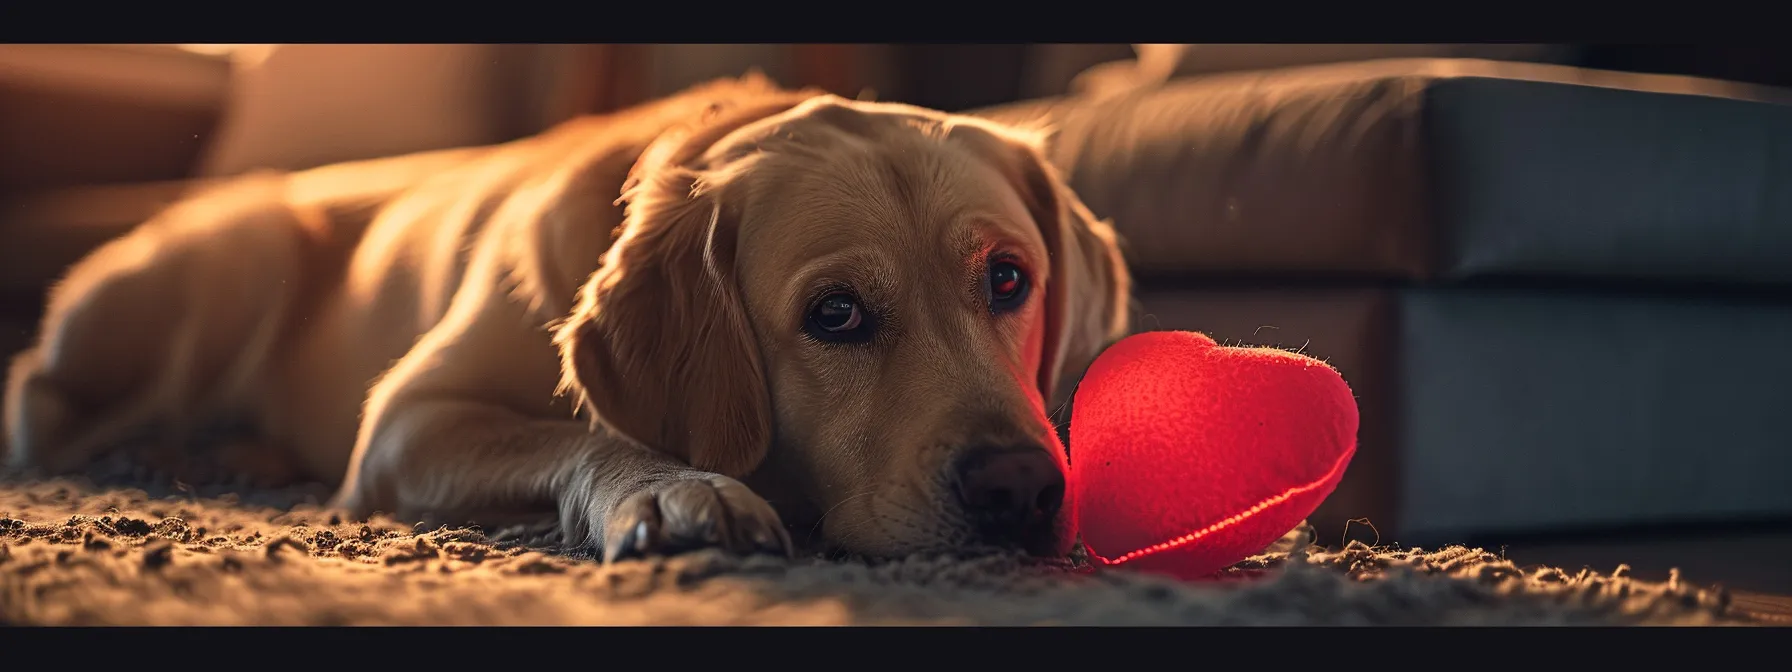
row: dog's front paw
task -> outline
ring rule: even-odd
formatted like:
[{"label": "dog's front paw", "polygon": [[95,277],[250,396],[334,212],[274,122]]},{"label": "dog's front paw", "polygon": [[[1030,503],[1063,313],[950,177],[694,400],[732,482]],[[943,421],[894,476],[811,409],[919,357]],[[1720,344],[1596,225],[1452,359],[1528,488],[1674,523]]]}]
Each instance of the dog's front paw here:
[{"label": "dog's front paw", "polygon": [[651,555],[669,555],[705,548],[717,548],[741,554],[763,553],[791,557],[791,541],[777,514],[769,504],[743,484],[733,479],[717,475],[694,475],[655,483],[623,499],[608,515],[604,529],[603,556],[605,562]]}]

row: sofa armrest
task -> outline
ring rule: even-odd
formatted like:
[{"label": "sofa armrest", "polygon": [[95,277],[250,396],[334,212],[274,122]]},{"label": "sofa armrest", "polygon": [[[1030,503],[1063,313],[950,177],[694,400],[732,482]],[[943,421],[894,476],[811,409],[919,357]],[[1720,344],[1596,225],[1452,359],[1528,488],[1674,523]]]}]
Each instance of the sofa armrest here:
[{"label": "sofa armrest", "polygon": [[0,45],[0,143],[8,160],[0,162],[0,192],[12,193],[84,185],[182,179],[192,174],[221,114],[232,71],[229,59],[163,45]]}]

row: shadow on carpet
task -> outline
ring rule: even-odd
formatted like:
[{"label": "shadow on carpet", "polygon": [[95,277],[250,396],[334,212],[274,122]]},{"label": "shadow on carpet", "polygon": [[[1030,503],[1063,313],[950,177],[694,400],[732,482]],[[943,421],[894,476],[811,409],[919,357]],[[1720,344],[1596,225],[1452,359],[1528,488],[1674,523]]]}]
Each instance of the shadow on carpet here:
[{"label": "shadow on carpet", "polygon": [[1037,563],[1006,556],[913,558],[878,563],[736,558],[709,552],[605,566],[581,554],[560,552],[537,530],[423,529],[387,519],[349,521],[316,505],[326,493],[314,490],[244,491],[69,480],[0,482],[0,622],[16,625],[510,625],[514,624],[803,625],[1716,625],[1746,623],[1722,588],[1696,588],[1677,576],[1657,584],[1628,579],[1622,566],[1610,574],[1515,565],[1479,548],[1373,548],[1357,543],[1338,550],[1311,546],[1257,556],[1229,570],[1227,581],[1189,583],[1113,570],[1089,572],[1065,563]]}]

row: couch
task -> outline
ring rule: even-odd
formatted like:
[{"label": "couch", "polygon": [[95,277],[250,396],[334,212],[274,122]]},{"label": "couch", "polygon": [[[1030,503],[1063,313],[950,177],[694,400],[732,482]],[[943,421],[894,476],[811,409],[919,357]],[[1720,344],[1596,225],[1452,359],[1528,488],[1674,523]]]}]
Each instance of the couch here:
[{"label": "couch", "polygon": [[[1172,68],[1142,74],[1115,63],[1093,69],[1061,95],[976,109],[976,115],[1057,126],[1052,155],[1094,212],[1115,222],[1138,280],[1135,329],[1200,329],[1230,342],[1299,348],[1334,363],[1353,386],[1363,415],[1358,456],[1340,487],[1313,518],[1326,542],[1349,537],[1424,544],[1530,531],[1637,527],[1743,518],[1792,519],[1792,441],[1775,424],[1792,393],[1778,383],[1792,373],[1770,350],[1791,336],[1792,187],[1783,158],[1792,154],[1792,111],[1782,90],[1709,79],[1627,74],[1544,63],[1555,51],[1507,59],[1421,58],[1334,62],[1337,52],[1245,71]],[[253,96],[254,82],[222,92],[227,65],[194,56],[164,64],[189,94],[137,96],[130,119],[156,109],[160,125],[115,126],[116,142],[156,143],[175,131],[225,139],[204,153],[182,144],[128,175],[98,164],[68,173],[101,177],[48,183],[26,171],[0,179],[0,351],[8,355],[30,339],[43,289],[67,263],[185,192],[193,179],[230,173],[247,166],[316,163],[328,152],[368,151],[349,125],[298,155],[274,152],[285,139],[245,120],[244,108],[292,114]],[[514,136],[565,111],[456,111],[466,119],[436,119],[430,135],[376,136],[424,149]],[[45,139],[42,128],[84,128],[48,113],[35,121],[0,118],[0,130]],[[0,92],[38,91],[11,71],[0,68]],[[477,87],[459,83],[444,95],[477,98]],[[460,55],[466,63],[530,62],[528,58],[486,59]],[[477,82],[508,81],[495,69]],[[334,110],[344,125],[357,115]]]},{"label": "couch", "polygon": [[1792,400],[1792,365],[1774,356],[1792,334],[1792,123],[1786,90],[1688,77],[1631,74],[1545,64],[1464,59],[1391,59],[1176,78],[1114,95],[1030,101],[979,111],[992,118],[1057,126],[1053,157],[1094,213],[1114,221],[1139,279],[1135,329],[1199,329],[1231,342],[1297,348],[1333,362],[1353,385],[1363,415],[1358,454],[1344,481],[1314,519],[1324,535],[1343,535],[1351,519],[1366,519],[1381,539],[1420,544],[1512,534],[1792,518],[1792,434],[1778,423]]}]

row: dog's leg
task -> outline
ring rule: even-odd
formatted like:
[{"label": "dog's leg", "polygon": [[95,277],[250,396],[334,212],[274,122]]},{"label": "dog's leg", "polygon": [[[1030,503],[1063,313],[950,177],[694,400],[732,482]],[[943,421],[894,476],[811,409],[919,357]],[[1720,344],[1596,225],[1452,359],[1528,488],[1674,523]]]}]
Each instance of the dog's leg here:
[{"label": "dog's leg", "polygon": [[532,297],[515,295],[500,268],[494,239],[506,236],[497,231],[474,260],[446,316],[372,387],[349,470],[334,502],[360,518],[381,511],[407,520],[462,521],[512,517],[523,511],[557,512],[568,544],[601,548],[606,559],[708,546],[746,552],[790,553],[790,540],[773,508],[739,481],[699,470],[574,418],[570,401],[553,393],[561,377],[560,359],[541,316],[531,311]]},{"label": "dog's leg", "polygon": [[162,467],[171,467],[190,430],[249,390],[274,343],[287,302],[300,285],[300,223],[262,183],[252,183],[180,204],[126,236],[106,244],[76,264],[53,290],[36,346],[15,357],[8,371],[4,419],[11,467],[54,473],[74,472],[102,452],[139,433],[153,431],[160,440]]},{"label": "dog's leg", "polygon": [[[492,358],[471,357],[465,342],[427,338],[376,386],[349,474],[334,503],[361,517],[383,511],[407,520],[480,522],[508,518],[527,510],[556,511],[568,545],[601,549],[606,560],[710,546],[743,552],[790,553],[790,540],[771,506],[736,480],[690,468],[676,460],[570,418],[542,418],[518,413],[503,399],[505,386],[515,382],[498,376],[473,385],[443,386],[473,370],[492,365]],[[508,352],[511,372],[555,363],[544,334],[538,350]],[[483,321],[484,329],[515,322]],[[545,398],[552,384],[538,388]]]},{"label": "dog's leg", "polygon": [[411,399],[385,406],[357,464],[335,502],[360,518],[382,510],[404,520],[493,522],[530,510],[556,511],[567,545],[601,550],[606,560],[713,546],[741,552],[790,553],[790,540],[771,506],[738,481],[689,467],[661,453],[638,446],[577,421],[533,419],[478,400]]}]

